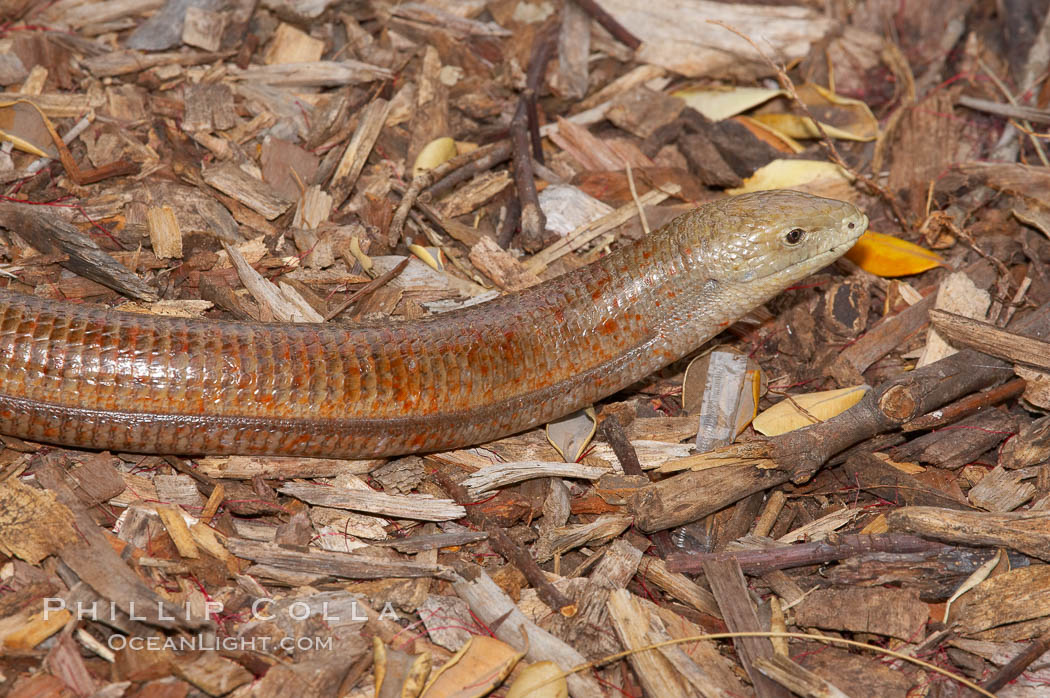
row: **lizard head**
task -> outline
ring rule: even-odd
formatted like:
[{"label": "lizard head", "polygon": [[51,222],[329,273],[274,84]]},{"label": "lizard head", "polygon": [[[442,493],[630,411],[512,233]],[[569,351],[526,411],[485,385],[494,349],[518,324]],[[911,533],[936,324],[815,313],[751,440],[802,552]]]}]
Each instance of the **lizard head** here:
[{"label": "lizard head", "polygon": [[718,201],[701,210],[706,219],[700,227],[709,232],[701,242],[704,258],[716,262],[707,267],[710,277],[720,281],[761,284],[766,281],[783,287],[807,276],[829,264],[847,251],[867,228],[868,219],[859,209],[849,203],[790,190],[776,190],[745,194]]}]

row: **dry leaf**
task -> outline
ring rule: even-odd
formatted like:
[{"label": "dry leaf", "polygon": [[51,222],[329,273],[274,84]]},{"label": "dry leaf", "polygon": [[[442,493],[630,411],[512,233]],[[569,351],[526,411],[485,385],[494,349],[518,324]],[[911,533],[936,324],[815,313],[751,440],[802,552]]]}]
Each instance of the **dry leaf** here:
[{"label": "dry leaf", "polygon": [[9,141],[18,149],[39,157],[57,158],[58,154],[54,144],[53,127],[50,121],[39,108],[27,101],[19,100],[11,102],[0,102],[0,141]]},{"label": "dry leaf", "polygon": [[678,90],[670,94],[684,100],[686,104],[713,121],[723,120],[745,112],[778,96],[786,94],[784,90],[752,87],[691,87]]},{"label": "dry leaf", "polygon": [[[839,96],[818,85],[806,84],[798,88],[799,97],[816,116],[825,133],[832,138],[859,141],[873,141],[878,135],[878,121],[866,104],[860,101]],[[797,139],[820,139],[822,135],[812,119],[804,115],[792,113],[767,113],[756,115],[752,118],[783,135]]]},{"label": "dry leaf", "polygon": [[523,670],[508,691],[505,698],[567,698],[568,694],[567,684],[562,671],[555,662],[547,661],[532,663]]},{"label": "dry leaf", "polygon": [[891,277],[917,274],[944,264],[943,258],[939,255],[915,244],[892,236],[878,233],[868,230],[845,256],[866,271],[882,277]]},{"label": "dry leaf", "polygon": [[423,172],[433,169],[457,155],[457,149],[455,141],[450,137],[440,137],[426,144],[420,152],[415,161],[413,168],[413,176],[418,175]]},{"label": "dry leaf", "polygon": [[577,462],[583,453],[596,431],[596,414],[593,407],[587,407],[546,425],[546,436],[551,445],[556,449],[566,462]]},{"label": "dry leaf", "polygon": [[434,675],[424,690],[422,698],[479,698],[487,694],[502,682],[524,655],[500,640],[485,636],[474,636],[455,653]]},{"label": "dry leaf", "polygon": [[833,390],[817,392],[794,396],[785,399],[758,415],[752,424],[756,431],[767,436],[774,436],[814,424],[815,420],[824,421],[845,411],[861,400],[870,387],[866,385],[862,385]]},{"label": "dry leaf", "polygon": [[787,160],[779,159],[771,162],[755,171],[753,175],[745,180],[742,187],[728,190],[727,193],[735,195],[749,192],[798,187],[823,180],[838,184],[847,184],[853,179],[842,167],[826,161],[806,160]]}]

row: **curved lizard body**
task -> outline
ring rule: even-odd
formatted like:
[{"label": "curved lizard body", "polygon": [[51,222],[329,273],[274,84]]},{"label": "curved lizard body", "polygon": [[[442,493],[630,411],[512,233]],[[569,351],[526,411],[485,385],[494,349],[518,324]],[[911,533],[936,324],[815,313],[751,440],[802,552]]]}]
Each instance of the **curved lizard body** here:
[{"label": "curved lizard body", "polygon": [[145,316],[50,301],[0,290],[0,434],[70,446],[146,453],[295,455],[360,458],[450,449],[486,441],[539,425],[611,394],[692,351],[747,312],[842,255],[866,229],[867,218],[850,204],[788,190],[729,197],[688,212],[640,241],[566,275],[480,305],[416,321],[365,326],[258,324]]}]

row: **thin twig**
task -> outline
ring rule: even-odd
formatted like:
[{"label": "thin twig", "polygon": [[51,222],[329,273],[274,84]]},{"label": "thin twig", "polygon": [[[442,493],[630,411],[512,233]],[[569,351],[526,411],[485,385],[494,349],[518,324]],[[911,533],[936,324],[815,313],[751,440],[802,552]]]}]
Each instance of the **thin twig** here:
[{"label": "thin twig", "polygon": [[596,21],[616,39],[633,50],[637,50],[642,42],[621,24],[594,0],[574,0],[576,4]]},{"label": "thin twig", "polygon": [[1050,648],[1050,631],[1042,635],[1030,644],[992,676],[981,685],[983,689],[991,693],[995,693],[1019,676],[1037,659]]},{"label": "thin twig", "polygon": [[527,99],[522,95],[511,123],[511,140],[513,156],[513,172],[519,200],[521,204],[521,244],[527,251],[534,251],[542,247],[546,221],[545,216],[540,206],[535,184],[530,153],[527,117]]},{"label": "thin twig", "polygon": [[644,232],[648,237],[650,229],[645,212],[638,195],[630,163],[626,160],[624,160],[626,174],[631,194],[639,213],[639,218]]},{"label": "thin twig", "polygon": [[[1002,81],[979,57],[977,63],[982,72],[986,74],[1009,102],[1014,106],[1018,106],[1016,100]],[[1039,139],[1029,137],[1044,167],[1050,167],[1050,163]],[[1028,131],[1033,130],[1030,121],[1026,119],[1022,119],[1022,123]]]},{"label": "thin twig", "polygon": [[324,318],[326,322],[330,321],[342,313],[351,305],[363,297],[371,293],[381,287],[400,274],[407,266],[411,258],[407,256],[393,268],[382,275],[370,281],[352,294],[342,303],[338,307],[327,314]]}]

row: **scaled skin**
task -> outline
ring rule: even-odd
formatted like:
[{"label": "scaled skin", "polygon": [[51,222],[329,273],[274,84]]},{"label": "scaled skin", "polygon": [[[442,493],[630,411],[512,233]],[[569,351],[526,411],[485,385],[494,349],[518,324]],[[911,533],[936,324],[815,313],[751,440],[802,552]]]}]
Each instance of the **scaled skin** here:
[{"label": "scaled skin", "polygon": [[359,458],[442,450],[480,443],[541,424],[616,392],[688,353],[758,305],[841,256],[866,229],[868,219],[852,205],[788,190],[729,197],[686,213],[644,239],[569,274],[477,306],[412,322],[391,322],[369,326],[253,324],[144,316],[52,302],[0,290],[0,433],[70,446],[136,452],[192,454],[259,454]]}]

